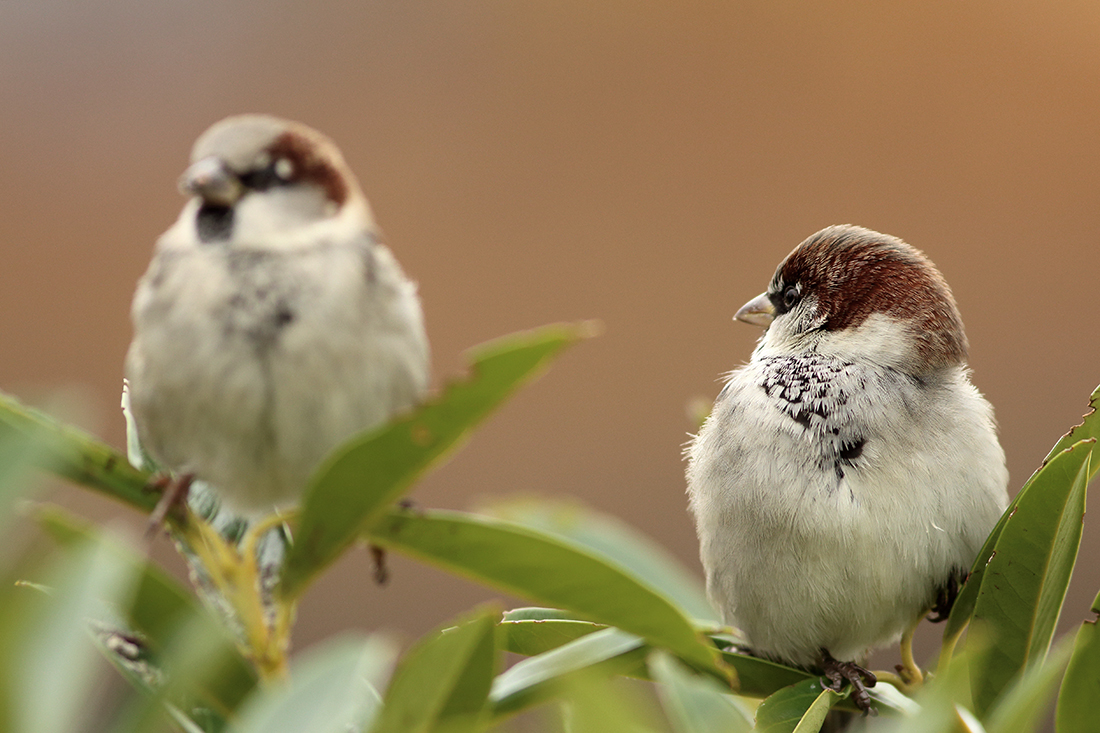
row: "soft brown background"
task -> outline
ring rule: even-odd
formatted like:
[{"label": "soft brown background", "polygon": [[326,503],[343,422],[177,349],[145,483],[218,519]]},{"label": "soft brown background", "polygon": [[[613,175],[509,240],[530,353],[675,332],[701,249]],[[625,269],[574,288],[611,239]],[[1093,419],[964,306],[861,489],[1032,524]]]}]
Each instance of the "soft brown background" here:
[{"label": "soft brown background", "polygon": [[[82,386],[100,418],[93,429],[118,446],[124,437],[117,405],[132,289],[154,242],[183,205],[174,188],[191,143],[206,126],[229,113],[263,111],[301,119],[333,136],[358,174],[397,256],[421,285],[438,382],[462,369],[462,349],[500,334],[553,321],[598,317],[606,334],[575,349],[492,419],[465,449],[414,493],[421,505],[468,508],[479,498],[529,493],[578,499],[629,521],[698,571],[694,532],[686,508],[680,451],[690,429],[687,401],[716,394],[716,377],[747,358],[758,332],[729,320],[737,307],[764,288],[777,262],[801,239],[827,224],[853,222],[901,236],[930,254],[953,286],[968,327],[976,382],[997,407],[1015,491],[1063,431],[1076,422],[1099,375],[1096,319],[1096,247],[1100,233],[1100,5],[1082,0],[912,4],[600,0],[596,2],[215,2],[10,0],[0,4],[0,388],[31,398],[62,386]],[[346,627],[420,633],[494,593],[396,558],[389,587],[371,585],[366,554],[359,551],[325,575],[300,608],[299,647]],[[1100,580],[1100,534],[1091,517],[1063,628],[1085,617]],[[136,529],[141,516],[77,489],[62,489],[58,499],[97,519],[121,514]],[[153,554],[175,563],[163,538]]]}]

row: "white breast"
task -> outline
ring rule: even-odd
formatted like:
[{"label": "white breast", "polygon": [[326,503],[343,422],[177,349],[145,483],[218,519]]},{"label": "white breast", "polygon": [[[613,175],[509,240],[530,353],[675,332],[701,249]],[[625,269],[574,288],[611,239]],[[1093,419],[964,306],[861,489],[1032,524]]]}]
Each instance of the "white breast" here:
[{"label": "white breast", "polygon": [[315,465],[340,442],[417,403],[428,385],[428,353],[415,286],[406,280],[387,249],[363,242],[275,251],[220,246],[160,247],[138,290],[133,307],[135,337],[127,359],[132,404],[144,445],[153,455],[174,469],[193,472],[214,485],[230,505],[242,511],[264,510],[297,499]]},{"label": "white breast", "polygon": [[933,601],[936,590],[955,569],[967,569],[1006,503],[1007,476],[989,405],[970,384],[962,367],[922,385],[894,370],[818,355],[765,357],[758,352],[751,363],[733,373],[713,412],[689,450],[688,488],[697,526],[710,598],[728,622],[741,628],[760,652],[797,664],[810,665],[823,647],[839,659],[858,659],[871,647],[888,644]]}]

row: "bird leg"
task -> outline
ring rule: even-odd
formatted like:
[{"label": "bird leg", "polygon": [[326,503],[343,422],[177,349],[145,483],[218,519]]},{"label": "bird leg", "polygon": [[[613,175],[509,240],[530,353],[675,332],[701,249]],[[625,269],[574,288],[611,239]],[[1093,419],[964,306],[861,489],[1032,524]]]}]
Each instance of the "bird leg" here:
[{"label": "bird leg", "polygon": [[900,645],[900,651],[903,664],[895,667],[901,679],[905,686],[904,690],[909,691],[923,684],[923,674],[913,655],[912,648],[912,642],[917,627],[922,619],[918,618],[903,634]]},{"label": "bird leg", "polygon": [[149,483],[148,490],[161,490],[161,496],[156,506],[150,515],[146,531],[146,536],[151,537],[163,526],[169,513],[179,515],[186,506],[189,489],[195,477],[193,473],[185,473],[174,477],[167,474],[157,476]]},{"label": "bird leg", "polygon": [[369,549],[373,566],[373,578],[375,583],[380,586],[385,585],[388,581],[389,577],[389,573],[386,561],[387,557],[385,549],[378,545],[371,543]]},{"label": "bird leg", "polygon": [[823,686],[840,693],[846,681],[852,686],[852,698],[855,703],[864,713],[873,714],[870,697],[866,688],[873,687],[878,683],[875,674],[853,662],[842,662],[834,659],[827,649],[821,648],[821,666],[824,673],[831,683]]},{"label": "bird leg", "polygon": [[[371,542],[368,547],[372,561],[373,569],[373,581],[380,586],[386,585],[390,576],[387,561],[386,549]],[[422,514],[423,512],[413,499],[403,498],[397,502],[396,506],[402,510]]]}]

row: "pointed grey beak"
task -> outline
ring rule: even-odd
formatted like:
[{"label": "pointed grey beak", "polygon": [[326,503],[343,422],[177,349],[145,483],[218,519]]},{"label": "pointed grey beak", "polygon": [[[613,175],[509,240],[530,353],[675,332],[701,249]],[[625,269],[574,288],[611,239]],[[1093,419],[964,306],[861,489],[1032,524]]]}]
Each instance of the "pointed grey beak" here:
[{"label": "pointed grey beak", "polygon": [[758,296],[741,307],[734,316],[735,319],[764,328],[768,327],[774,319],[775,311],[772,302],[765,293]]},{"label": "pointed grey beak", "polygon": [[205,203],[229,207],[235,204],[240,198],[243,192],[243,187],[236,175],[229,170],[218,157],[206,157],[192,164],[181,177],[179,183],[180,190],[184,195],[201,197]]}]

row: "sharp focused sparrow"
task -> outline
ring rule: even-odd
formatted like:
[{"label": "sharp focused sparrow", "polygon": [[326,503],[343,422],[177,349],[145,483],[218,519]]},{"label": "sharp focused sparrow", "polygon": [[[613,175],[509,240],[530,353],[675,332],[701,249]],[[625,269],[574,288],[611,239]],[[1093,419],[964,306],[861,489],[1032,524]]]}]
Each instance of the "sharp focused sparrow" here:
[{"label": "sharp focused sparrow", "polygon": [[766,291],[737,311],[736,319],[766,328],[748,363],[730,373],[706,423],[688,449],[688,490],[697,528],[709,597],[728,623],[741,628],[756,654],[798,666],[824,669],[836,685],[851,680],[861,707],[870,703],[862,684],[874,685],[874,677],[857,665],[872,649],[893,643],[934,607],[945,612],[948,592],[964,579],[983,542],[1007,504],[1005,457],[997,438],[992,408],[970,382],[963,325],[948,284],[925,255],[897,238],[854,226],[833,226],[808,237],[781,262]]},{"label": "sharp focused sparrow", "polygon": [[262,115],[241,115],[219,121],[198,139],[179,187],[189,199],[176,223],[158,239],[152,261],[137,287],[132,306],[134,337],[125,361],[131,406],[143,447],[165,466],[211,483],[231,510],[250,515],[297,502],[311,473],[327,453],[349,437],[417,404],[428,388],[429,352],[417,290],[380,239],[368,203],[334,143],[305,125]]}]

